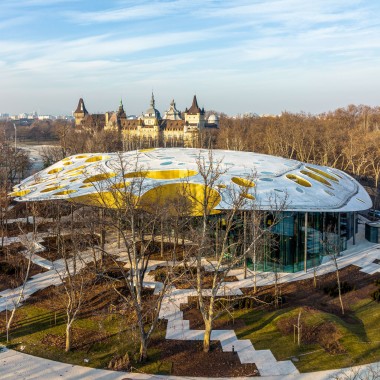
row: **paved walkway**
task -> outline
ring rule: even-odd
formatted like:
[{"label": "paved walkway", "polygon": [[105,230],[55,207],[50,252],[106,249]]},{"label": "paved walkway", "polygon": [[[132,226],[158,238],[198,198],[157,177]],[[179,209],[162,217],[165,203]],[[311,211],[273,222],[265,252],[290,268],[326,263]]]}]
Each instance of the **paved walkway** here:
[{"label": "paved walkway", "polygon": [[[14,380],[16,379],[31,380],[126,380],[130,379],[137,380],[200,380],[205,378],[170,376],[164,376],[136,373],[119,372],[97,369],[58,362],[32,356],[16,351],[3,348],[0,352],[0,378],[3,380]],[[266,380],[330,380],[341,374],[362,374],[362,379],[375,380],[380,378],[380,377],[363,377],[367,374],[370,375],[372,371],[378,374],[380,373],[380,363],[375,363],[370,365],[355,367],[348,369],[324,371],[300,374],[294,374],[282,376],[260,376]],[[254,379],[258,378],[237,377],[233,380]],[[224,380],[227,378],[213,378],[213,380]],[[351,379],[343,376],[340,380],[346,380]],[[357,376],[356,379],[361,380]]]},{"label": "paved walkway", "polygon": [[[179,377],[158,376],[115,372],[70,365],[30,356],[13,350],[4,349],[0,354],[0,369],[1,379],[13,379],[15,375],[27,379],[53,379],[57,378],[76,379],[175,379]],[[255,350],[250,340],[238,340],[234,330],[213,330],[211,340],[220,340],[223,351],[236,351],[242,363],[255,363],[260,371],[261,376],[270,379],[329,379],[332,375],[340,372],[341,370],[318,372],[310,374],[300,374],[291,361],[277,361],[270,350]],[[160,318],[168,320],[166,338],[180,340],[203,340],[203,330],[190,330],[189,321],[184,320],[180,305],[188,302],[188,297],[196,295],[194,290],[171,288],[169,292],[165,295],[160,313]],[[380,271],[380,265],[374,261],[380,258],[380,245],[374,245],[359,238],[357,245],[350,247],[338,260],[340,268],[350,265],[356,265],[365,273],[372,274]],[[32,293],[51,285],[59,285],[61,281],[60,275],[64,276],[64,264],[62,260],[58,260],[52,263],[53,269],[35,276],[27,282],[24,292],[24,299],[28,298]],[[242,269],[234,269],[228,273],[237,277],[239,281],[225,283],[219,290],[219,295],[242,295],[241,288],[252,287],[254,280],[254,274],[249,270],[246,280]],[[167,261],[151,261],[143,284],[147,287],[154,288],[156,293],[162,289],[162,283],[154,281],[154,276],[149,273],[160,265],[167,265]],[[0,311],[10,308],[18,294],[18,289],[4,291],[0,293]],[[306,273],[280,273],[279,282],[296,281],[312,277],[314,272],[310,271]],[[267,273],[260,273],[256,275],[257,286],[268,285],[274,283],[274,276]],[[334,271],[334,266],[331,261],[327,261],[318,268],[318,275]],[[93,252],[83,252],[80,265],[84,265],[93,260]],[[122,250],[117,250],[112,244],[112,251],[119,253],[121,261],[125,260]],[[34,263],[46,264],[41,257],[34,257]],[[365,371],[369,366],[364,366],[359,369]],[[9,244],[15,239],[10,239]]]}]

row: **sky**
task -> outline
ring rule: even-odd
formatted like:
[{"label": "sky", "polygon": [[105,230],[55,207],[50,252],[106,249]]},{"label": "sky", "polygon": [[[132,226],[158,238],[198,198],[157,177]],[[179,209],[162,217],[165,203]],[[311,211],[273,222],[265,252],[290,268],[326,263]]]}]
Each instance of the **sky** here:
[{"label": "sky", "polygon": [[0,0],[0,112],[13,114],[36,111],[40,114],[71,114],[82,96],[90,113],[116,110],[122,98],[126,113],[138,115],[148,108],[152,90],[156,100],[156,107],[163,113],[174,97],[179,111],[189,107],[195,93],[201,107],[233,115],[250,112],[260,114],[278,114],[282,111],[320,113],[353,104],[379,105],[380,71],[380,1],[374,0],[161,0],[154,1],[108,0]]}]

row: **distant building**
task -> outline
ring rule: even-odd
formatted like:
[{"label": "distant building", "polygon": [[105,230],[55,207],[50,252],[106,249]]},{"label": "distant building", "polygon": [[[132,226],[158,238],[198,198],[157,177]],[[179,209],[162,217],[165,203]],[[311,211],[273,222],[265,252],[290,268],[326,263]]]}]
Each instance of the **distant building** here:
[{"label": "distant building", "polygon": [[176,107],[174,98],[171,103],[163,118],[160,113],[155,107],[155,100],[153,92],[152,94],[149,108],[138,117],[133,115],[128,117],[121,100],[118,111],[114,112],[107,112],[104,114],[89,114],[85,106],[82,97],[79,101],[77,109],[74,113],[75,121],[75,125],[84,129],[114,131],[120,133],[120,139],[123,144],[124,148],[132,148],[150,146],[182,146],[195,147],[199,145],[199,138],[202,132],[207,130],[219,128],[219,119],[217,115],[210,115],[208,119],[205,118],[205,110],[199,107],[196,96],[194,95],[191,107],[182,113]]}]

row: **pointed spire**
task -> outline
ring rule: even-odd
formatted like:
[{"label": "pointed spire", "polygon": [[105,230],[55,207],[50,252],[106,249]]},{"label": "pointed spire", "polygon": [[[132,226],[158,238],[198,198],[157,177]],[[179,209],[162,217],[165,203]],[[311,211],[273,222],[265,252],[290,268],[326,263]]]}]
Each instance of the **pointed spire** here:
[{"label": "pointed spire", "polygon": [[80,98],[78,103],[77,110],[76,108],[75,113],[82,113],[86,115],[87,113],[88,115],[88,113],[85,106],[83,99],[84,98]]},{"label": "pointed spire", "polygon": [[196,114],[201,113],[201,110],[198,105],[196,95],[194,95],[192,104],[188,111],[189,114]]},{"label": "pointed spire", "polygon": [[153,91],[152,92],[151,100],[150,104],[152,108],[155,108],[155,101]]},{"label": "pointed spire", "polygon": [[193,98],[192,107],[200,108],[198,106],[198,105],[196,96],[195,94]]}]

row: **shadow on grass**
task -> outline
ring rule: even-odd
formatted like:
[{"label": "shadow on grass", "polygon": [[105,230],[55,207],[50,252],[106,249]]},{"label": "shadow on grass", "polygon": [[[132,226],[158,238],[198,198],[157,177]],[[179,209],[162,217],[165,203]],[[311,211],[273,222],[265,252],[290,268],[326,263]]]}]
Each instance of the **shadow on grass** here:
[{"label": "shadow on grass", "polygon": [[[40,314],[21,319],[15,327],[10,329],[9,334],[10,338],[13,339],[20,338],[32,334],[43,331],[52,327],[56,327],[65,324],[65,314],[61,312],[53,313],[55,312],[46,312]],[[1,338],[5,339],[5,333],[3,333]]]},{"label": "shadow on grass", "polygon": [[[251,328],[242,328],[238,333],[240,339],[261,330],[269,325],[271,325],[273,321],[282,315],[290,312],[293,310],[285,309],[280,309],[276,310],[273,310],[271,315],[268,317],[264,311],[248,311],[244,314],[238,317],[243,319],[247,324],[252,325],[252,319],[254,324]],[[257,318],[253,318],[255,313],[257,313]],[[259,320],[264,319],[261,321]]]}]

